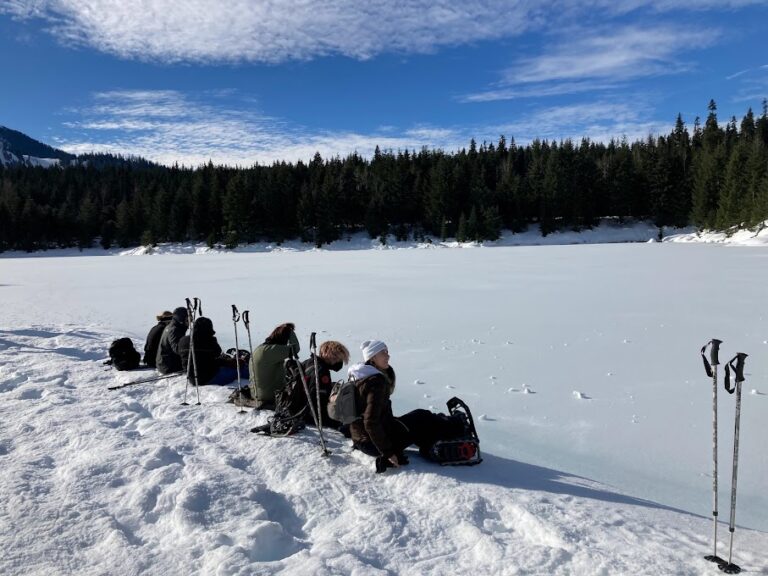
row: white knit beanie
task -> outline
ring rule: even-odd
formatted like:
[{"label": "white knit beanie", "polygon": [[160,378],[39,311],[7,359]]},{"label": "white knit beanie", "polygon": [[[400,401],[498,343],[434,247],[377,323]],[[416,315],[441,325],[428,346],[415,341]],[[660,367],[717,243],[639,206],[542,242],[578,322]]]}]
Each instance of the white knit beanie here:
[{"label": "white knit beanie", "polygon": [[366,341],[362,343],[360,347],[362,351],[364,362],[366,362],[374,356],[380,352],[387,349],[387,345],[383,342],[378,340],[374,340],[372,341]]}]

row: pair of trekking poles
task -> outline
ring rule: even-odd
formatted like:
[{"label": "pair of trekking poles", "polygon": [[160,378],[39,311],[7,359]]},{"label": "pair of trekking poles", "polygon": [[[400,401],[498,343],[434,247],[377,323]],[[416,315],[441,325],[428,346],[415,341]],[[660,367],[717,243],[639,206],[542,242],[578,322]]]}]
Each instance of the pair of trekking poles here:
[{"label": "pair of trekking poles", "polygon": [[[200,405],[199,388],[197,379],[196,358],[193,353],[194,349],[194,340],[193,336],[194,328],[194,321],[198,315],[203,316],[201,300],[197,297],[185,299],[190,330],[190,347],[188,356],[187,371],[187,383],[185,387],[184,399],[181,405],[189,405],[187,401],[187,392],[190,379],[189,374],[191,365],[195,367],[195,384],[197,391],[197,401],[196,405]],[[177,377],[183,375],[179,372],[172,372],[172,373],[135,380],[114,386],[108,387],[108,390],[115,390],[130,386],[146,383],[150,383],[166,379]]]},{"label": "pair of trekking poles", "polygon": [[[701,354],[707,376],[712,377],[713,389],[713,523],[714,529],[713,554],[705,556],[706,560],[717,563],[720,570],[728,574],[737,574],[741,572],[741,568],[732,562],[733,542],[735,526],[738,463],[742,386],[744,379],[744,365],[747,354],[739,352],[730,361],[725,364],[725,389],[730,394],[736,393],[733,460],[731,494],[730,524],[729,522],[730,540],[728,560],[725,560],[717,555],[718,494],[718,395],[717,370],[719,363],[719,348],[723,341],[717,339],[713,339],[701,348]],[[731,387],[730,380],[730,370],[734,370],[735,384]],[[708,362],[705,353],[708,346],[710,350],[710,359]]]}]

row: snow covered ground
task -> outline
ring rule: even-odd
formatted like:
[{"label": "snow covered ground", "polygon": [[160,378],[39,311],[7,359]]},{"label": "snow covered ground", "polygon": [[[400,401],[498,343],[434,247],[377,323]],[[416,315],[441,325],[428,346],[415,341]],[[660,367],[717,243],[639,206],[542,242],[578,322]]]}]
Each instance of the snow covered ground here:
[{"label": "snow covered ground", "polygon": [[[722,359],[742,350],[748,354],[743,404],[734,560],[751,573],[768,573],[768,498],[765,494],[768,460],[764,446],[768,416],[768,332],[764,310],[768,252],[715,245],[655,244],[507,247],[460,250],[353,250],[217,253],[146,258],[24,257],[0,259],[0,542],[0,574],[10,574],[720,574],[701,557],[711,551],[711,385],[697,351],[711,337],[723,339]],[[356,355],[358,342],[374,337],[387,341],[399,379],[393,401],[396,414],[420,407],[441,410],[453,394],[466,399],[476,416],[485,459],[479,467],[445,469],[412,457],[410,466],[376,476],[370,459],[352,452],[342,437],[330,435],[331,457],[322,459],[314,430],[286,439],[266,439],[246,432],[267,415],[239,415],[225,400],[227,389],[203,388],[201,406],[179,406],[185,389],[178,379],[107,392],[106,386],[139,375],[104,371],[100,363],[112,338],[129,334],[139,348],[157,312],[182,304],[185,296],[199,296],[224,348],[234,344],[229,304],[250,310],[255,344],[278,322],[295,321],[303,345],[311,332],[345,342]],[[727,520],[734,400],[720,389],[720,514]],[[721,555],[727,555],[727,524],[720,527]]]}]

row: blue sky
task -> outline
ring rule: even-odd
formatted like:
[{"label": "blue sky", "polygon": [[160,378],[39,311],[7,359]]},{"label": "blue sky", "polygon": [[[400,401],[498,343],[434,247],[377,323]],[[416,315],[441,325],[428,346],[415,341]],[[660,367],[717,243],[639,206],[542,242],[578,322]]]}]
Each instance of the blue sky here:
[{"label": "blue sky", "polygon": [[546,0],[534,1],[494,0],[432,1],[286,0],[142,0],[0,0],[0,123],[70,152],[107,151],[140,155],[159,162],[197,165],[208,160],[236,165],[311,158],[316,150],[325,157],[357,151],[368,156],[377,144],[386,149],[433,147],[451,151],[467,146],[470,138],[495,142],[501,134],[525,144],[534,138],[641,138],[670,130],[679,111],[690,128],[696,116],[706,117],[708,100],[716,99],[719,119],[741,118],[749,106],[758,114],[768,93],[768,0]]}]

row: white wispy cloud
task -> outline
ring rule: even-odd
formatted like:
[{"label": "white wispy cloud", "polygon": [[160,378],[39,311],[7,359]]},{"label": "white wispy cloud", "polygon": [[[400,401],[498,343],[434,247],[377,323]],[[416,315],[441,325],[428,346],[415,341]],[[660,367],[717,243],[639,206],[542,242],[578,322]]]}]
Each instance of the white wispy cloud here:
[{"label": "white wispy cloud", "polygon": [[520,84],[591,79],[625,80],[640,77],[674,73],[686,70],[691,65],[678,59],[680,52],[711,45],[717,37],[717,31],[704,29],[688,29],[678,26],[665,26],[651,27],[627,26],[620,29],[613,29],[610,33],[586,34],[561,43],[550,52],[537,56],[522,59],[504,73],[504,80],[510,84]]},{"label": "white wispy cloud", "polygon": [[694,29],[665,25],[647,26],[635,25],[608,29],[574,28],[564,31],[550,49],[538,55],[520,58],[509,68],[500,73],[501,79],[488,89],[460,97],[461,102],[480,102],[606,91],[633,79],[685,72],[694,65],[681,59],[682,52],[709,46],[718,39],[718,31],[710,29]]},{"label": "white wispy cloud", "polygon": [[746,74],[739,76],[740,86],[732,98],[733,102],[750,102],[754,104],[759,111],[764,99],[768,98],[768,65],[749,70]]},{"label": "white wispy cloud", "polygon": [[601,82],[585,81],[583,82],[566,82],[548,85],[539,85],[519,87],[501,87],[462,96],[458,100],[465,103],[470,102],[484,102],[553,96],[601,91],[616,88],[620,84],[609,82]]},{"label": "white wispy cloud", "polygon": [[125,58],[166,62],[278,62],[337,54],[363,59],[385,52],[420,53],[433,51],[440,47],[515,36],[531,30],[559,29],[564,23],[602,16],[603,20],[633,12],[658,13],[680,10],[727,10],[768,3],[768,0],[449,0],[380,0],[376,2],[348,0],[143,0],[137,3],[124,0],[0,0],[0,12],[20,19],[39,18],[47,21],[49,31],[65,43],[87,46]]},{"label": "white wispy cloud", "polygon": [[383,52],[429,52],[437,47],[514,35],[528,28],[542,9],[538,4],[519,0],[475,0],[467,2],[448,0],[427,0],[363,2],[356,0],[192,0],[181,2],[174,0],[145,0],[138,4],[121,0],[1,0],[0,10],[20,18],[46,18],[50,31],[66,43],[88,46],[123,57],[170,62],[277,62],[336,54],[364,59]]},{"label": "white wispy cloud", "polygon": [[675,122],[654,120],[652,107],[604,100],[593,102],[538,108],[516,121],[495,126],[495,131],[500,134],[515,135],[518,142],[526,143],[535,138],[551,140],[571,139],[578,143],[584,137],[596,142],[607,142],[612,139],[626,137],[629,141],[645,139],[649,134],[664,134],[670,131]]},{"label": "white wispy cloud", "polygon": [[324,157],[341,156],[354,152],[370,157],[377,145],[384,149],[402,150],[426,147],[454,150],[466,144],[465,134],[450,128],[419,126],[399,131],[393,128],[366,134],[349,131],[309,131],[305,128],[242,106],[231,106],[217,101],[210,93],[197,97],[176,91],[112,91],[95,94],[91,105],[82,109],[68,111],[76,118],[64,124],[75,136],[60,137],[56,144],[72,153],[103,152],[137,155],[168,165],[175,163],[195,166],[211,160],[216,164],[241,165],[263,164],[281,160],[291,161],[311,159],[316,151]]},{"label": "white wispy cloud", "polygon": [[56,139],[57,146],[73,153],[108,152],[141,156],[166,165],[179,164],[197,166],[210,160],[217,164],[246,166],[282,161],[310,160],[317,151],[325,158],[343,156],[355,152],[370,158],[376,146],[386,150],[416,150],[426,147],[451,152],[466,147],[471,140],[495,142],[502,133],[524,144],[534,139],[589,138],[598,142],[625,136],[630,139],[644,138],[650,133],[666,133],[673,123],[642,120],[653,116],[653,110],[648,107],[606,101],[536,109],[511,122],[488,125],[440,126],[419,125],[403,128],[388,126],[369,132],[311,130],[288,121],[218,103],[207,94],[201,98],[175,91],[113,91],[96,94],[91,106],[68,113],[77,117],[66,124],[73,135]]}]

